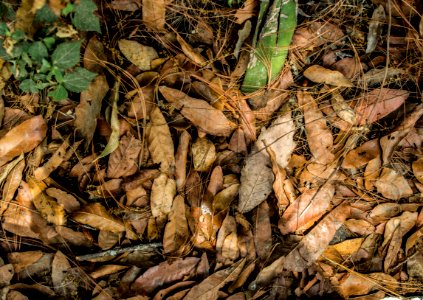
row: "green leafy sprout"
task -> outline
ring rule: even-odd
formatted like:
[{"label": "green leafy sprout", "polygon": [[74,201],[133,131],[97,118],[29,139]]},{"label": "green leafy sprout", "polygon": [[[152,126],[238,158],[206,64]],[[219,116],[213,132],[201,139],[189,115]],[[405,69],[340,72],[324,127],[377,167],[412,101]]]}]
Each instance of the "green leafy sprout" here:
[{"label": "green leafy sprout", "polygon": [[80,58],[81,41],[59,38],[54,35],[55,26],[63,22],[65,18],[69,18],[76,29],[82,31],[92,31],[101,33],[100,20],[94,13],[97,8],[96,4],[90,0],[82,0],[77,4],[69,3],[61,12],[61,17],[57,16],[47,5],[38,10],[33,22],[42,25],[44,35],[31,40],[22,30],[14,30],[5,22],[0,22],[0,58],[8,62],[11,73],[20,82],[19,87],[22,92],[37,93],[44,90],[48,90],[48,96],[57,101],[68,98],[68,92],[79,93],[87,89],[91,82],[97,75],[79,66]]}]

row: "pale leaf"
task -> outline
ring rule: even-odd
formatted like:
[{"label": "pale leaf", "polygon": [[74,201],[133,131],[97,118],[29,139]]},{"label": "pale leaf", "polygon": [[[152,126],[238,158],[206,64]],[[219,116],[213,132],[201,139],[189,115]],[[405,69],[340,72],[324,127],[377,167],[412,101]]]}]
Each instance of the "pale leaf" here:
[{"label": "pale leaf", "polygon": [[122,39],[118,43],[120,50],[128,60],[139,68],[143,71],[147,71],[151,69],[151,61],[159,57],[155,49],[151,47],[143,45],[135,41]]},{"label": "pale leaf", "polygon": [[173,200],[176,193],[176,184],[175,180],[169,178],[165,173],[161,173],[160,176],[155,179],[151,191],[151,196],[150,200],[151,212],[153,217],[160,217],[167,216],[171,212],[172,208]]},{"label": "pale leaf", "polygon": [[50,158],[42,167],[38,167],[38,168],[34,170],[34,176],[37,181],[41,181],[47,178],[52,172],[58,168],[63,161],[65,157],[66,151],[69,146],[69,144],[68,139],[66,139]]},{"label": "pale leaf", "polygon": [[215,145],[206,138],[198,138],[193,144],[191,149],[194,168],[197,171],[208,171],[216,159],[216,152]]},{"label": "pale leaf", "polygon": [[82,224],[88,225],[95,228],[100,230],[104,230],[118,233],[125,231],[125,227],[121,221],[117,219],[107,212],[106,208],[99,203],[93,203],[85,206],[80,210],[72,214],[72,218],[76,221]]},{"label": "pale leaf", "polygon": [[164,30],[166,10],[166,7],[169,1],[170,0],[142,0],[142,21],[149,27],[155,30],[159,31]]},{"label": "pale leaf", "polygon": [[314,65],[307,68],[304,72],[304,76],[310,80],[317,83],[322,83],[339,87],[351,87],[353,86],[350,80],[345,77],[341,72],[337,71],[330,70],[318,65]]},{"label": "pale leaf", "polygon": [[378,192],[382,194],[386,198],[393,200],[398,200],[401,198],[405,198],[411,196],[413,192],[406,179],[402,175],[398,174],[395,170],[388,168],[383,168],[382,173],[379,179],[375,183]]}]

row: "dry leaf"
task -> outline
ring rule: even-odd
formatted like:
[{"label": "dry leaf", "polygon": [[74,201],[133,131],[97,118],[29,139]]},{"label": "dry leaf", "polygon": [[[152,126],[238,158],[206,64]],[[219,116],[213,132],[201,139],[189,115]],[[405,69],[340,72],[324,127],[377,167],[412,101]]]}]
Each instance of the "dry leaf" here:
[{"label": "dry leaf", "polygon": [[192,144],[192,157],[195,171],[201,171],[203,172],[208,171],[213,164],[216,159],[216,152],[215,145],[206,138],[199,138]]},{"label": "dry leaf", "polygon": [[385,11],[383,6],[381,5],[380,5],[373,11],[372,18],[369,23],[369,30],[367,38],[367,43],[366,54],[373,52],[376,48],[379,37],[381,35],[382,31],[382,27],[385,21],[386,17]]},{"label": "dry leaf", "polygon": [[168,102],[174,104],[177,109],[181,109],[182,115],[189,120],[196,126],[203,130],[203,131],[212,135],[221,136],[229,136],[235,126],[232,122],[229,121],[223,113],[210,105],[206,101],[190,97],[181,91],[163,86],[159,86],[159,90]]},{"label": "dry leaf", "polygon": [[335,157],[331,152],[333,149],[333,140],[332,133],[326,124],[326,120],[321,112],[318,108],[317,104],[313,98],[309,93],[299,91],[297,94],[298,103],[302,109],[304,114],[305,126],[307,138],[311,153],[316,161],[322,164],[327,164],[333,161]]},{"label": "dry leaf", "polygon": [[43,117],[40,115],[31,118],[23,122],[6,133],[0,140],[0,167],[22,153],[26,153],[32,150],[39,145],[46,135],[47,127]]},{"label": "dry leaf", "polygon": [[19,162],[13,167],[13,168],[7,176],[5,184],[3,188],[2,199],[0,203],[0,216],[2,215],[4,211],[8,208],[8,203],[13,199],[14,195],[20,184],[22,179],[22,173],[25,167],[25,160],[23,160],[23,154],[20,158]]},{"label": "dry leaf", "polygon": [[[103,70],[103,66],[105,61],[107,61],[107,56],[106,56],[103,44],[95,35],[89,41],[85,49],[83,61],[84,68],[92,72],[100,74]],[[108,92],[106,88],[104,92]]]},{"label": "dry leaf", "polygon": [[227,188],[223,190],[216,194],[213,200],[213,213],[216,214],[229,208],[231,203],[235,200],[238,195],[240,186],[238,183],[236,183],[231,185]]},{"label": "dry leaf", "polygon": [[160,31],[164,30],[164,26],[166,22],[165,18],[166,12],[166,7],[169,1],[167,0],[142,0],[142,19],[143,23],[154,30]]},{"label": "dry leaf", "polygon": [[406,198],[414,194],[406,179],[402,175],[398,174],[395,170],[388,168],[383,168],[382,173],[379,179],[375,183],[378,192],[382,194],[386,198],[393,200],[398,200],[401,198]]},{"label": "dry leaf", "polygon": [[205,59],[201,54],[197,53],[195,49],[194,49],[178,34],[177,33],[176,38],[177,40],[181,46],[182,50],[187,57],[195,64],[201,67],[205,67],[207,65],[207,61]]},{"label": "dry leaf", "polygon": [[272,234],[270,218],[269,206],[265,200],[257,207],[255,216],[254,221],[254,244],[255,242],[257,256],[261,259],[264,260],[268,258],[271,252],[272,244]]},{"label": "dry leaf", "polygon": [[383,203],[377,205],[370,211],[369,215],[370,221],[375,223],[376,224],[386,221],[397,215],[402,211],[401,206],[397,203]]},{"label": "dry leaf", "polygon": [[82,224],[88,225],[95,228],[100,230],[104,230],[118,233],[125,231],[125,227],[121,221],[117,219],[107,212],[106,208],[99,203],[93,203],[85,206],[78,211],[72,214],[72,218],[76,221]]},{"label": "dry leaf", "polygon": [[130,11],[132,12],[141,9],[142,5],[142,0],[114,0],[107,6],[110,7],[112,9],[126,11]]},{"label": "dry leaf", "polygon": [[148,143],[148,148],[152,159],[154,163],[160,164],[160,168],[162,172],[172,174],[174,167],[175,163],[174,152],[174,147],[173,142],[168,125],[163,115],[158,107],[157,107],[152,110],[150,117],[150,122],[146,130],[146,134]]},{"label": "dry leaf", "polygon": [[351,108],[345,101],[340,93],[337,89],[335,90],[331,90],[331,102],[333,109],[340,118],[345,121],[353,125],[356,123],[356,118],[355,113]]},{"label": "dry leaf", "polygon": [[230,267],[226,269],[218,271],[214,273],[197,285],[193,287],[185,297],[184,300],[209,300],[218,299],[218,293],[220,289],[228,283],[233,281],[237,279],[243,268],[245,264],[245,259],[243,259],[238,262],[234,264]]},{"label": "dry leaf", "polygon": [[163,243],[164,253],[168,254],[172,253],[176,253],[178,251],[180,255],[183,253],[183,247],[188,240],[189,236],[188,226],[185,214],[185,207],[184,198],[179,195],[175,197],[173,203],[172,210],[169,215],[169,221],[166,225],[163,238]]},{"label": "dry leaf", "polygon": [[379,88],[373,90],[367,94],[363,95],[356,107],[354,109],[356,113],[357,120],[359,125],[371,124],[379,120],[400,107],[409,96],[409,92],[404,90],[393,89],[385,88]]},{"label": "dry leaf", "polygon": [[329,210],[331,206],[330,204],[335,192],[335,187],[331,184],[327,184],[323,186],[306,191],[299,196],[294,202],[290,204],[283,214],[279,221],[278,226],[282,234],[288,234],[294,232],[301,233],[309,228],[324,214]]},{"label": "dry leaf", "polygon": [[71,265],[65,255],[61,252],[57,251],[53,259],[52,264],[52,270],[51,274],[53,286],[56,293],[61,296],[66,298],[67,297],[71,297],[71,295],[76,295],[78,292],[78,287],[76,282],[71,280],[71,279],[67,271],[71,269]]},{"label": "dry leaf", "polygon": [[80,98],[80,102],[75,109],[75,122],[74,124],[76,128],[81,134],[85,139],[87,145],[92,141],[97,124],[97,119],[100,114],[102,103],[102,101],[106,95],[109,89],[107,81],[104,75],[96,77],[90,84],[87,90],[82,92]]},{"label": "dry leaf", "polygon": [[173,200],[176,193],[176,184],[175,180],[169,178],[165,173],[161,173],[159,177],[154,180],[153,185],[151,189],[151,196],[150,201],[152,216],[155,217],[162,217],[166,216],[171,212],[172,208]]},{"label": "dry leaf", "polygon": [[[127,59],[132,63],[137,66],[140,70],[145,71],[151,70],[151,61],[159,57],[156,51],[153,47],[145,46],[135,41],[122,39],[118,43],[120,50]],[[154,3],[151,0],[150,3]]]},{"label": "dry leaf", "polygon": [[147,87],[142,87],[129,92],[124,97],[129,100],[128,115],[129,117],[137,119],[143,119],[150,115],[151,112],[154,107],[154,102],[155,92],[154,87],[150,86],[145,86]]},{"label": "dry leaf", "polygon": [[423,183],[423,158],[420,158],[418,159],[412,163],[412,168],[414,175],[419,182],[422,183]]},{"label": "dry leaf", "polygon": [[330,70],[318,65],[314,65],[307,68],[303,73],[305,77],[314,82],[318,83],[322,83],[338,87],[352,87],[353,85],[350,80],[345,77],[341,72],[337,71]]},{"label": "dry leaf", "polygon": [[80,208],[80,205],[76,198],[70,194],[66,193],[66,192],[56,188],[47,188],[46,191],[47,195],[56,199],[59,204],[60,205],[67,211],[65,212],[71,213]]},{"label": "dry leaf", "polygon": [[121,138],[119,146],[116,150],[112,152],[110,156],[108,161],[107,176],[110,178],[117,178],[130,176],[136,173],[138,169],[138,157],[141,151],[142,147],[142,142],[132,136],[125,135]]},{"label": "dry leaf", "polygon": [[186,180],[187,157],[188,153],[189,145],[191,138],[190,134],[185,130],[183,130],[179,138],[179,142],[177,150],[175,156],[175,178],[178,191],[182,191],[185,186]]},{"label": "dry leaf", "polygon": [[67,138],[50,158],[42,167],[38,167],[38,168],[34,170],[34,176],[37,181],[41,181],[45,179],[55,170],[61,165],[64,160],[67,148],[69,147],[69,143]]},{"label": "dry leaf", "polygon": [[241,24],[245,21],[253,17],[255,8],[257,6],[257,2],[253,0],[246,0],[243,4],[243,6],[236,11],[235,16],[235,21],[237,24]]},{"label": "dry leaf", "polygon": [[342,167],[348,169],[355,168],[353,169],[358,169],[366,165],[370,161],[374,159],[380,155],[380,147],[378,139],[374,139],[364,143],[355,149],[352,150],[347,153],[342,163]]}]

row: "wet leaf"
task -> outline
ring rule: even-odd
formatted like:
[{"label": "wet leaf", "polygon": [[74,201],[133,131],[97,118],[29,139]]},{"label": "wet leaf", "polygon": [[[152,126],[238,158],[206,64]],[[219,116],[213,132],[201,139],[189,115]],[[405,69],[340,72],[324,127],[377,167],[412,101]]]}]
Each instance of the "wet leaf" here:
[{"label": "wet leaf", "polygon": [[307,68],[304,72],[304,76],[310,80],[317,83],[322,83],[338,87],[351,87],[353,86],[350,80],[345,77],[341,72],[327,69],[318,65],[314,65]]},{"label": "wet leaf", "polygon": [[[127,59],[143,71],[151,70],[151,61],[159,57],[156,51],[153,47],[146,46],[139,43],[135,41],[122,39],[118,43],[120,50]],[[149,2],[152,3],[152,1]]]},{"label": "wet leaf", "polygon": [[72,218],[76,221],[82,224],[88,225],[95,228],[100,230],[104,230],[118,233],[125,231],[125,227],[121,221],[117,219],[107,212],[106,208],[99,203],[93,203],[85,206],[78,211],[72,214]]},{"label": "wet leaf", "polygon": [[43,117],[40,115],[32,118],[23,122],[6,133],[0,140],[0,167],[22,153],[26,153],[32,150],[39,145],[46,135],[47,127]]},{"label": "wet leaf", "polygon": [[107,172],[107,176],[110,178],[117,178],[130,176],[134,174],[138,169],[138,157],[141,151],[142,147],[142,142],[132,136],[125,135],[121,138],[118,149],[114,150],[109,157]]},{"label": "wet leaf", "polygon": [[216,150],[214,144],[205,138],[199,138],[192,144],[192,157],[194,165],[194,169],[197,171],[204,171],[202,172],[208,171],[216,159]]}]

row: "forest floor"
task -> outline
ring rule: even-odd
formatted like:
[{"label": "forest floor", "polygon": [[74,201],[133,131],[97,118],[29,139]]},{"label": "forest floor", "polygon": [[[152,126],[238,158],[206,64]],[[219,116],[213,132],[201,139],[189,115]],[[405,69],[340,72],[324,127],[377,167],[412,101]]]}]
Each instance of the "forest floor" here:
[{"label": "forest floor", "polygon": [[423,295],[423,106],[422,101],[423,43],[423,2],[415,0],[380,0],[300,1],[293,17],[297,22],[284,67],[275,80],[247,93],[242,86],[245,72],[250,67],[260,1],[165,0],[61,1],[25,0],[0,3],[0,193],[0,293],[2,299],[233,299],[382,299],[389,296],[400,298]]}]

